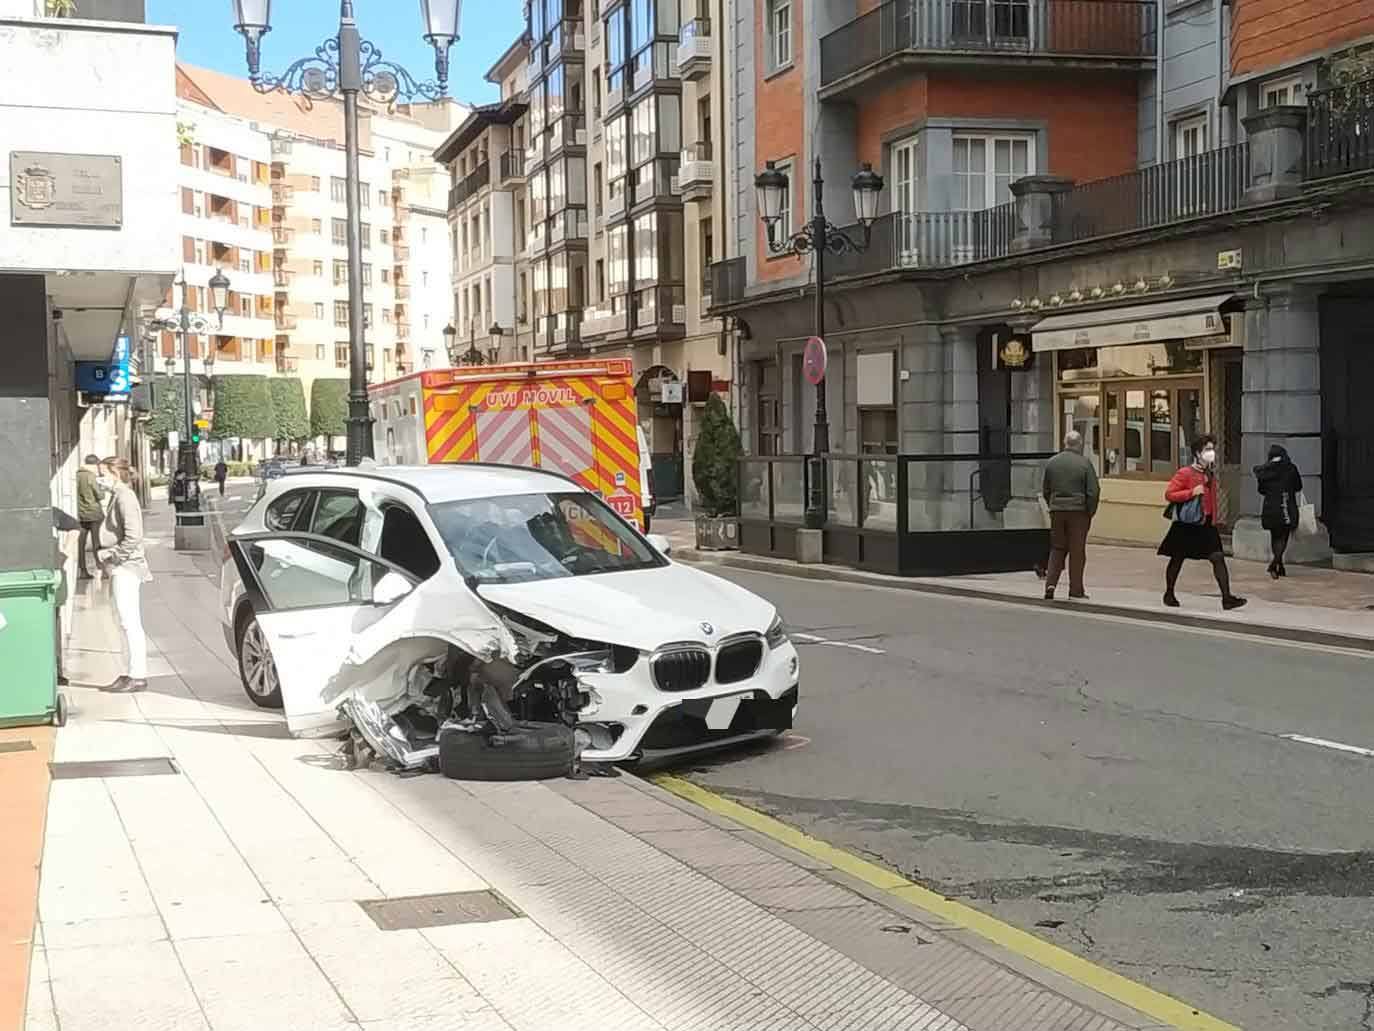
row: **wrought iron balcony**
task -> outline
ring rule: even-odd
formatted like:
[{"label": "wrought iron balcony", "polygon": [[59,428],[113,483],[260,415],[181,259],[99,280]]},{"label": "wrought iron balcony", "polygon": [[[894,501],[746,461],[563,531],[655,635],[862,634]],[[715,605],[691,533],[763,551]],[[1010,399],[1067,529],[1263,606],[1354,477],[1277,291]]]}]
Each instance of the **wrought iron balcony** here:
[{"label": "wrought iron balcony", "polygon": [[462,180],[451,188],[449,196],[449,209],[451,210],[459,206],[473,196],[482,188],[488,185],[490,180],[490,167],[489,162],[484,160],[470,173]]},{"label": "wrought iron balcony", "polygon": [[712,32],[710,19],[705,17],[697,17],[686,23],[681,27],[676,55],[676,66],[680,77],[687,81],[696,81],[709,75],[712,61]]},{"label": "wrought iron balcony", "polygon": [[1374,168],[1374,79],[1368,79],[1309,94],[1307,106],[1306,147],[1306,178],[1321,179]]},{"label": "wrought iron balcony", "polygon": [[875,79],[916,65],[923,71],[934,65],[1006,63],[1033,63],[1145,69],[1151,65],[1156,47],[1156,0],[889,0],[820,39],[822,99],[841,96]]}]

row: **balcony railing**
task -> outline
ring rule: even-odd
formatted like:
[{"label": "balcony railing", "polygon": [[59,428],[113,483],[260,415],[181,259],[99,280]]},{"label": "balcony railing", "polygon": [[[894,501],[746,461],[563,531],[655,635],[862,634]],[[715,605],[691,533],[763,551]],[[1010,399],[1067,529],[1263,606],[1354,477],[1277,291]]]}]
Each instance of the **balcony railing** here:
[{"label": "balcony railing", "polygon": [[632,92],[637,92],[646,87],[656,80],[667,80],[675,76],[675,49],[670,42],[657,42],[638,54],[630,63],[633,70]]},{"label": "balcony railing", "polygon": [[288,356],[278,353],[275,357],[275,363],[277,374],[291,374],[297,372],[298,368],[298,360],[294,357]]},{"label": "balcony railing", "polygon": [[572,112],[559,117],[551,123],[549,135],[549,150],[551,154],[564,146],[586,146],[586,121],[585,114],[581,112]]},{"label": "balcony railing", "polygon": [[579,57],[585,49],[586,42],[582,21],[575,19],[565,19],[555,26],[549,41],[548,58],[550,62],[560,56]]},{"label": "balcony railing", "polygon": [[278,313],[275,318],[275,326],[277,330],[291,331],[298,328],[298,320],[296,316]]},{"label": "balcony railing", "polygon": [[411,293],[410,287],[406,285],[399,285],[395,287],[395,296],[397,300],[409,300]]},{"label": "balcony railing", "polygon": [[635,315],[635,329],[645,329],[668,325],[683,324],[686,320],[686,301],[685,288],[681,286],[655,286],[639,291]]},{"label": "balcony railing", "polygon": [[476,169],[451,188],[449,196],[449,209],[456,208],[488,184],[490,180],[490,167],[489,162],[484,160]]},{"label": "balcony railing", "polygon": [[525,174],[525,155],[523,151],[511,149],[505,152],[500,156],[499,169],[500,178],[504,182],[523,178]]},{"label": "balcony railing", "polygon": [[1054,218],[1054,242],[1066,242],[1155,227],[1179,221],[1233,211],[1239,208],[1245,190],[1250,184],[1248,143],[1239,144],[1147,167],[1120,176],[1084,183],[1059,196]]},{"label": "balcony railing", "polygon": [[1306,141],[1306,174],[1308,179],[1320,179],[1374,168],[1374,78],[1308,94]]},{"label": "balcony railing", "polygon": [[623,307],[618,311],[613,312],[607,307],[587,308],[582,315],[581,334],[583,338],[608,334],[622,334],[627,331],[627,310]]},{"label": "balcony railing", "polygon": [[709,74],[712,55],[712,35],[710,18],[697,17],[681,26],[676,56],[676,64],[680,76],[692,82]]},{"label": "balcony railing", "polygon": [[890,0],[820,39],[822,88],[894,55],[911,50],[975,54],[1015,54],[1040,57],[1141,59],[1154,56],[1156,43],[1155,0]]},{"label": "balcony railing", "polygon": [[700,141],[689,145],[681,153],[678,177],[680,188],[685,199],[699,199],[710,193],[714,178],[714,167],[712,146],[710,141]]}]

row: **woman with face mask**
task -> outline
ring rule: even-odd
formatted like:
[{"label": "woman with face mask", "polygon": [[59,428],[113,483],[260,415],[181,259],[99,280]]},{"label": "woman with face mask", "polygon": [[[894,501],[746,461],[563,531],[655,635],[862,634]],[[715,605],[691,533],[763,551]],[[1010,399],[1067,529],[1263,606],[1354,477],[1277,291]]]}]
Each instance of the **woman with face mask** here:
[{"label": "woman with face mask", "polygon": [[127,673],[116,679],[106,690],[118,692],[140,691],[146,687],[147,669],[147,643],[141,620],[141,587],[152,578],[145,555],[142,509],[140,501],[130,484],[132,476],[128,460],[110,457],[100,467],[100,483],[112,495],[102,530],[102,541],[113,540],[113,546],[102,550],[99,555],[101,565],[109,579],[117,617],[123,637]]},{"label": "woman with face mask", "polygon": [[1275,579],[1286,576],[1284,557],[1290,537],[1297,525],[1299,512],[1298,495],[1304,490],[1301,475],[1284,448],[1276,443],[1269,447],[1268,461],[1254,468],[1259,492],[1264,498],[1261,516],[1261,526],[1270,532],[1272,556],[1267,572]]},{"label": "woman with face mask", "polygon": [[1207,433],[1192,443],[1193,463],[1178,469],[1164,491],[1172,524],[1157,553],[1170,559],[1166,568],[1166,588],[1162,601],[1169,607],[1180,607],[1175,593],[1176,581],[1186,559],[1205,560],[1211,563],[1221,596],[1223,610],[1232,610],[1243,606],[1247,600],[1232,593],[1220,536],[1215,524],[1218,509],[1216,476],[1217,454],[1215,437]]}]

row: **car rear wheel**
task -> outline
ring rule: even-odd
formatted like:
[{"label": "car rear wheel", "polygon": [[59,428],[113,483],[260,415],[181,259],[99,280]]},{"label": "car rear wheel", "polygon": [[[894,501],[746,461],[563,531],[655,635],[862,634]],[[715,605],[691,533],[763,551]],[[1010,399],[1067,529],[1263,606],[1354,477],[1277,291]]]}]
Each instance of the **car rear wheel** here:
[{"label": "car rear wheel", "polygon": [[241,679],[245,692],[254,704],[263,708],[281,708],[283,703],[278,675],[269,645],[255,617],[249,616],[239,635],[238,658]]}]

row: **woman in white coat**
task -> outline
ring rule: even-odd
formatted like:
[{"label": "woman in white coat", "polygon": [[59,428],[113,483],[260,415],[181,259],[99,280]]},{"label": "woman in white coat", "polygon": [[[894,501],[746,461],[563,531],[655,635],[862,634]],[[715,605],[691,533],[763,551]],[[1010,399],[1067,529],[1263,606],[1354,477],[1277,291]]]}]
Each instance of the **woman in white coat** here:
[{"label": "woman in white coat", "polygon": [[117,616],[124,642],[126,671],[105,690],[119,692],[142,691],[147,685],[147,641],[141,619],[141,592],[143,584],[152,579],[144,548],[143,514],[140,500],[131,485],[131,467],[126,459],[109,457],[101,465],[100,482],[110,496],[102,533],[102,544],[111,540],[114,545],[101,550],[100,559],[102,568],[109,579]]}]

